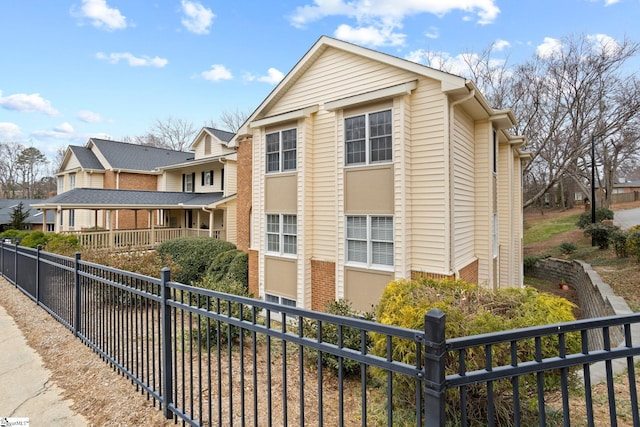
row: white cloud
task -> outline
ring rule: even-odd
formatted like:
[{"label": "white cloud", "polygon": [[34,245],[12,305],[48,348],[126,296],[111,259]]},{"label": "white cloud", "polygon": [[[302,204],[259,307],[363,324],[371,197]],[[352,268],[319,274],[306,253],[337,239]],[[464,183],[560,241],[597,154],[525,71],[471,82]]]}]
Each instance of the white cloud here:
[{"label": "white cloud", "polygon": [[542,58],[548,58],[558,55],[562,50],[562,44],[560,40],[549,37],[545,37],[543,43],[538,46],[536,50],[536,54]]},{"label": "white cloud", "polygon": [[592,48],[595,52],[599,53],[603,53],[608,56],[614,55],[619,49],[620,45],[617,40],[616,40],[610,36],[603,34],[596,34],[592,35],[588,35],[587,40],[592,44]]},{"label": "white cloud", "polygon": [[373,26],[354,28],[348,25],[344,24],[338,27],[334,34],[336,38],[362,45],[377,46],[389,45],[390,46],[398,46],[403,45],[406,35],[398,33],[394,33],[391,28],[377,28]]},{"label": "white cloud", "polygon": [[18,125],[8,122],[0,122],[0,140],[7,142],[7,141],[11,141],[11,142],[22,139],[23,135]]},{"label": "white cloud", "polygon": [[204,79],[212,81],[229,80],[233,78],[232,74],[224,65],[217,64],[212,65],[210,70],[202,72],[201,75]]},{"label": "white cloud", "polygon": [[263,82],[274,85],[280,82],[284,77],[285,74],[273,67],[270,67],[267,71],[267,75],[261,76],[257,76],[250,74],[245,74],[244,79],[248,81],[256,81]]},{"label": "white cloud", "polygon": [[104,121],[102,117],[97,113],[90,111],[86,110],[82,110],[78,112],[76,117],[80,120],[86,123],[99,123]]},{"label": "white cloud", "polygon": [[505,40],[499,39],[498,39],[494,42],[493,47],[495,51],[501,51],[505,49],[506,48],[511,47],[511,43]]},{"label": "white cloud", "polygon": [[439,30],[437,27],[431,26],[429,29],[429,31],[425,33],[426,38],[435,39],[439,38],[440,34],[439,35]]},{"label": "white cloud", "polygon": [[37,130],[32,132],[31,135],[39,138],[48,139],[64,139],[69,140],[78,136],[74,135],[75,131],[72,125],[67,122],[64,122],[57,126],[52,130]]},{"label": "white cloud", "polygon": [[82,0],[82,5],[78,14],[81,17],[92,19],[92,25],[97,28],[105,29],[109,31],[127,28],[126,17],[116,8],[112,8],[107,5],[106,0]]},{"label": "white cloud", "polygon": [[616,4],[621,0],[605,0],[605,6],[609,6],[615,4]]},{"label": "white cloud", "polygon": [[0,90],[0,106],[6,109],[22,112],[39,112],[51,116],[55,116],[60,115],[58,111],[52,107],[50,102],[41,97],[39,93],[27,94],[15,94],[7,96],[2,96],[2,92]]},{"label": "white cloud", "polygon": [[96,59],[104,60],[110,63],[115,64],[119,63],[122,60],[126,61],[131,67],[142,67],[147,66],[161,68],[168,64],[168,60],[164,58],[147,56],[137,57],[132,54],[127,52],[106,54],[102,52],[98,52],[96,55]]},{"label": "white cloud", "polygon": [[199,2],[186,0],[182,0],[182,10],[185,16],[181,21],[183,25],[187,30],[196,34],[208,34],[213,18],[215,18],[215,14],[210,9],[206,8]]},{"label": "white cloud", "polygon": [[476,19],[479,24],[483,25],[493,23],[500,12],[495,0],[396,0],[392,2],[387,0],[354,0],[350,2],[345,0],[313,0],[312,4],[297,7],[294,12],[289,18],[291,23],[294,27],[302,28],[312,22],[331,16],[343,16],[356,20],[359,26],[365,26],[390,27],[394,29],[402,28],[402,22],[406,17],[425,13],[441,16],[454,11],[460,11],[467,14],[462,18],[467,21],[471,16]]}]

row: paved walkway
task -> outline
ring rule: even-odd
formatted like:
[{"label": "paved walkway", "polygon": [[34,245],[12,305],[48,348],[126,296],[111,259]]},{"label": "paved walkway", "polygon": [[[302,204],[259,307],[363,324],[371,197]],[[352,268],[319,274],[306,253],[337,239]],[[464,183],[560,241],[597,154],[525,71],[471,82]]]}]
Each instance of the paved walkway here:
[{"label": "paved walkway", "polygon": [[28,427],[69,426],[85,426],[89,425],[88,421],[83,417],[73,413],[69,406],[70,402],[62,399],[60,389],[50,381],[50,371],[45,368],[40,357],[27,343],[19,328],[1,305],[0,308],[0,426],[6,418],[17,420],[22,419],[29,419]]}]

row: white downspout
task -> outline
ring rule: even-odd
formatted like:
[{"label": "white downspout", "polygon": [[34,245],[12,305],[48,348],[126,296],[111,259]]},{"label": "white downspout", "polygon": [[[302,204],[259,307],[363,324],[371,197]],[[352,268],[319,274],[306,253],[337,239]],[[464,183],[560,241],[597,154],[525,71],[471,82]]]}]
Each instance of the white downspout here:
[{"label": "white downspout", "polygon": [[453,272],[456,277],[458,273],[455,268],[455,251],[454,208],[455,188],[454,159],[454,143],[453,145],[455,122],[455,107],[460,104],[467,101],[475,96],[475,89],[472,89],[466,96],[450,103],[449,124],[448,147],[448,154],[449,159],[448,163],[449,173],[449,272]]}]

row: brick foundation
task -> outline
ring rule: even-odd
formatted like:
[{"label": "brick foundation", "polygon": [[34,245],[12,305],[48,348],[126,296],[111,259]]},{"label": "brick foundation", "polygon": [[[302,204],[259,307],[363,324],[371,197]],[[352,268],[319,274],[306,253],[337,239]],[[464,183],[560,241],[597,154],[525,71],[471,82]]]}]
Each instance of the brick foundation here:
[{"label": "brick foundation", "polygon": [[324,311],[328,302],[335,301],[336,295],[335,291],[336,281],[336,265],[334,262],[330,262],[311,260],[311,276],[312,298],[311,306],[312,310],[320,311]]},{"label": "brick foundation", "polygon": [[477,260],[459,270],[459,278],[464,281],[470,283],[478,284],[478,280],[479,272],[478,273],[479,265],[479,261]]}]

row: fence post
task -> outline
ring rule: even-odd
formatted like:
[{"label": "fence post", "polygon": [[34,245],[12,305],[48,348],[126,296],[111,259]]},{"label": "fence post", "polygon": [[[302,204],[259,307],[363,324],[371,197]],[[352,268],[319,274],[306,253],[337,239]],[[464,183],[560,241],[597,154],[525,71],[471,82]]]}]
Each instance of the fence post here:
[{"label": "fence post", "polygon": [[425,316],[425,389],[424,402],[425,416],[424,425],[445,427],[445,392],[446,388],[445,379],[445,364],[446,352],[445,329],[446,317],[445,313],[438,309],[431,309]]},{"label": "fence post", "polygon": [[19,287],[18,278],[18,243],[17,239],[15,240],[14,241],[14,283],[16,287]]},{"label": "fence post", "polygon": [[0,267],[2,276],[5,277],[4,258],[4,239],[0,239]]},{"label": "fence post", "polygon": [[172,365],[171,325],[172,319],[171,307],[167,303],[170,298],[170,288],[168,285],[171,276],[169,268],[166,267],[161,270],[161,286],[162,308],[162,321],[161,328],[162,350],[163,355],[162,366],[163,395],[164,401],[164,415],[167,420],[173,418],[173,413],[169,407],[172,403],[173,388]]},{"label": "fence post", "polygon": [[74,315],[74,334],[77,338],[81,329],[81,296],[80,275],[80,271],[79,262],[81,258],[80,252],[76,252],[75,255],[74,270],[75,274],[74,285],[75,290]]},{"label": "fence post", "polygon": [[35,288],[35,294],[36,302],[39,306],[40,300],[40,254],[42,249],[42,245],[37,245],[36,257]]}]

